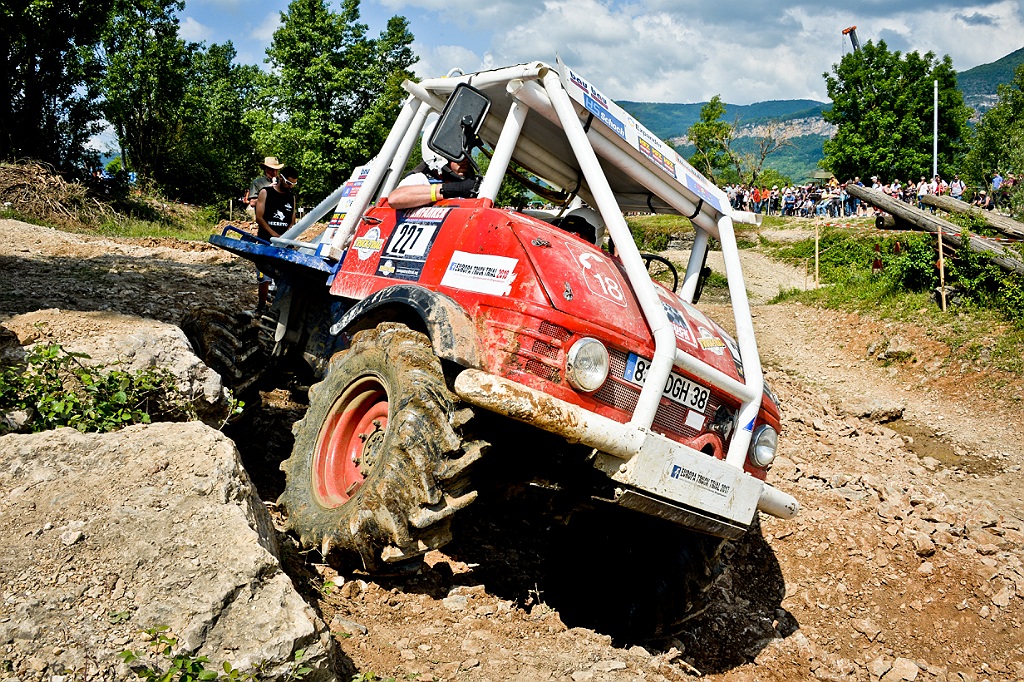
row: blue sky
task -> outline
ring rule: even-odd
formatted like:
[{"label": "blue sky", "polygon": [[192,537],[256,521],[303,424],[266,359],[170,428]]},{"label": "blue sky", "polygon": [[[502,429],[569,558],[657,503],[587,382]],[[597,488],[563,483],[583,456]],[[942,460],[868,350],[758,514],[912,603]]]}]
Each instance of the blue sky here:
[{"label": "blue sky", "polygon": [[[825,3],[802,0],[745,0],[738,2],[707,2],[703,0],[362,0],[362,20],[376,36],[392,14],[408,17],[415,40],[413,48],[420,60],[414,69],[420,77],[438,76],[457,66],[467,71],[534,60],[553,61],[556,53],[615,99],[667,102],[701,102],[719,93],[727,103],[743,104],[772,99],[827,99],[822,76],[851,46],[840,30],[855,24],[861,41],[884,39],[891,49],[949,54],[958,72],[997,59],[1024,46],[1024,4],[1018,0],[971,2],[944,0],[865,0],[855,3]],[[232,40],[241,62],[261,64],[288,0],[188,0],[180,17],[182,38],[209,43]]]}]

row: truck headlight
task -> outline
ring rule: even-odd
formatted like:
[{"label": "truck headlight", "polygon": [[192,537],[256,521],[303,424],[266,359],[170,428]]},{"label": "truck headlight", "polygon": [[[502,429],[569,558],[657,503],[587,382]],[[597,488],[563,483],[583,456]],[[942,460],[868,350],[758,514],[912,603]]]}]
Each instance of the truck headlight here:
[{"label": "truck headlight", "polygon": [[755,430],[752,436],[749,451],[749,457],[752,463],[757,466],[763,468],[769,466],[774,460],[776,453],[778,441],[778,434],[774,428],[767,424],[763,424]]},{"label": "truck headlight", "polygon": [[581,338],[572,345],[568,351],[566,373],[569,383],[578,390],[585,392],[592,392],[598,390],[606,380],[609,369],[609,357],[606,347],[599,341],[592,338]]}]

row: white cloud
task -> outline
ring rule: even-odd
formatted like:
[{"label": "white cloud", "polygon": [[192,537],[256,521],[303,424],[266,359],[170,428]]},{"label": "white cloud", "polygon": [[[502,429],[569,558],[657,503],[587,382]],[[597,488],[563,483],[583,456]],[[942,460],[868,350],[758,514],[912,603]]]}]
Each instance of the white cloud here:
[{"label": "white cloud", "polygon": [[[892,49],[950,54],[958,71],[1000,58],[1024,45],[1024,5],[1018,0],[912,0],[824,6],[816,0],[744,0],[729,3],[700,0],[376,0],[362,0],[363,20],[374,25],[393,13],[407,16],[416,39],[412,47],[421,60],[414,68],[421,77],[441,76],[454,66],[472,70],[535,60],[554,62],[555,53],[614,98],[645,101],[702,102],[719,93],[727,103],[745,104],[768,99],[827,99],[822,76],[852,48],[841,29],[856,24],[861,41],[885,39]],[[288,0],[271,0],[254,8],[237,0],[188,0],[187,9],[200,26],[215,26],[214,41],[233,40],[242,62],[261,64]],[[214,20],[202,13],[203,9],[237,12],[235,19]]]},{"label": "white cloud", "polygon": [[183,40],[191,42],[203,42],[211,39],[214,33],[212,28],[201,23],[190,16],[186,16],[180,20],[179,27],[179,35]]}]

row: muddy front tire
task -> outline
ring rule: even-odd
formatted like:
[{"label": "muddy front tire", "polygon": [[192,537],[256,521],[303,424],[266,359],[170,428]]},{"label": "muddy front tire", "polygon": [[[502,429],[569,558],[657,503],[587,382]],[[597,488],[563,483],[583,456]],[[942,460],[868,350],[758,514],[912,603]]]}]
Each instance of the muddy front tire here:
[{"label": "muddy front tire", "polygon": [[459,409],[458,399],[448,388],[439,362],[427,337],[400,324],[385,323],[356,335],[350,348],[333,356],[324,380],[310,388],[310,405],[304,418],[294,425],[295,443],[292,456],[280,467],[286,472],[286,488],[279,501],[287,512],[289,528],[299,536],[302,545],[319,549],[326,557],[334,548],[358,552],[367,571],[385,571],[387,564],[411,560],[450,541],[450,516],[475,500],[477,492],[468,489],[467,468],[481,456],[486,445],[478,440],[464,443],[458,430],[471,414],[468,409]]}]

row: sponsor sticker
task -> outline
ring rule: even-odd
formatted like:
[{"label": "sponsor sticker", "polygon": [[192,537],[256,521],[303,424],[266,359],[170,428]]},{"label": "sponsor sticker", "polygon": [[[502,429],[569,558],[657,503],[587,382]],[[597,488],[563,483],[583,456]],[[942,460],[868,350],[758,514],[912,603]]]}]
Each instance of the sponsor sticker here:
[{"label": "sponsor sticker", "polygon": [[723,497],[728,496],[731,490],[731,485],[716,480],[682,466],[673,464],[670,470],[670,477],[682,481],[688,481],[717,495]]},{"label": "sponsor sticker", "polygon": [[699,327],[697,343],[703,350],[708,351],[720,356],[724,353],[727,347],[724,341],[711,333],[706,327]]},{"label": "sponsor sticker", "polygon": [[459,251],[454,251],[441,281],[440,285],[478,293],[502,296],[509,295],[515,276],[515,269],[518,259],[495,255],[470,253]]},{"label": "sponsor sticker", "polygon": [[378,227],[374,226],[367,231],[365,235],[354,240],[351,247],[356,250],[359,260],[367,260],[382,249],[384,245],[384,241],[380,238],[380,231]]},{"label": "sponsor sticker", "polygon": [[677,339],[696,349],[697,343],[689,326],[681,312],[664,301],[662,301],[663,307],[672,326]]},{"label": "sponsor sticker", "polygon": [[589,93],[584,92],[584,107],[596,116],[595,117],[611,129],[623,139],[628,141],[624,123],[613,115],[595,99]]},{"label": "sponsor sticker", "polygon": [[717,209],[720,213],[723,212],[718,197],[714,194],[698,180],[694,177],[687,173],[684,173],[685,183],[690,190],[700,198]]},{"label": "sponsor sticker", "polygon": [[660,151],[646,140],[642,138],[638,138],[639,148],[642,153],[660,167],[666,173],[675,179],[676,176],[675,164],[670,160]]},{"label": "sponsor sticker", "polygon": [[382,262],[376,273],[381,276],[418,282],[436,236],[451,209],[431,206],[401,213],[383,249]]}]

